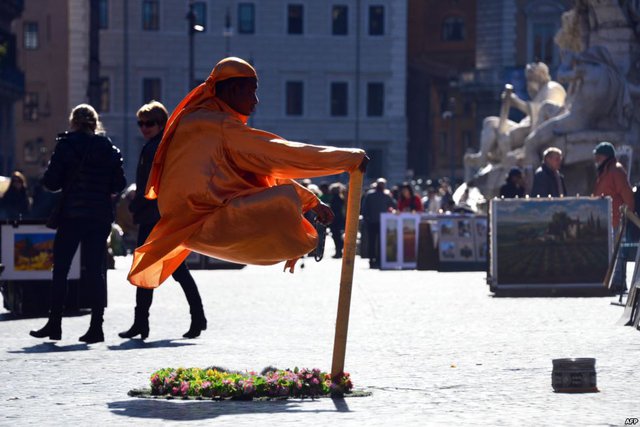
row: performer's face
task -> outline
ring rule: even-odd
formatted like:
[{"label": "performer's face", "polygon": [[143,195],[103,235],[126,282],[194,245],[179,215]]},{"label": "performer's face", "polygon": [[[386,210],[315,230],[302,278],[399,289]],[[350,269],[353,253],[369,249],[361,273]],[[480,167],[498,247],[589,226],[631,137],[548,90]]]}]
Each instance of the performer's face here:
[{"label": "performer's face", "polygon": [[233,93],[228,102],[229,106],[242,115],[249,116],[255,110],[255,106],[260,102],[256,94],[258,86],[257,79],[248,78],[246,79],[242,79],[233,89]]}]

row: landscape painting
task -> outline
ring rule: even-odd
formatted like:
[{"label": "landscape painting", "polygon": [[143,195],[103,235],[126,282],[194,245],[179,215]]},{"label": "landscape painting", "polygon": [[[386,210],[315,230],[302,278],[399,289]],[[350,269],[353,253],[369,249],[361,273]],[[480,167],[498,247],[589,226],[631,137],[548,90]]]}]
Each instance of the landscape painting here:
[{"label": "landscape painting", "polygon": [[38,234],[34,233],[16,233],[14,236],[14,268],[18,271],[27,271],[31,270],[40,271],[50,271],[53,266],[53,245],[55,234],[49,233]]},{"label": "landscape painting", "polygon": [[492,274],[495,281],[500,284],[586,284],[601,283],[607,271],[611,244],[611,217],[610,198],[560,198],[556,199],[496,199],[491,202],[492,234]]}]

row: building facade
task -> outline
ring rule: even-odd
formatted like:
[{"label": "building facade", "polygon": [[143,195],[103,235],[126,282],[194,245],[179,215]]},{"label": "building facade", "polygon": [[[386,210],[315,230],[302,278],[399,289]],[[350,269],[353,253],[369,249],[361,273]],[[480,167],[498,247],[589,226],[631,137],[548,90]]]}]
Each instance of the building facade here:
[{"label": "building facade", "polygon": [[413,170],[416,177],[438,178],[443,177],[460,178],[462,168],[462,158],[467,148],[476,146],[477,134],[475,127],[475,94],[463,93],[459,90],[461,77],[473,72],[475,67],[476,43],[476,0],[460,0],[445,2],[434,0],[409,0],[407,79],[408,151],[408,167]]},{"label": "building facade", "polygon": [[24,75],[17,62],[17,43],[16,34],[12,29],[12,22],[22,14],[24,6],[22,0],[0,0],[0,175],[9,175],[15,168],[15,151],[16,139],[14,121],[14,104],[24,95]]},{"label": "building facade", "polygon": [[24,96],[15,105],[15,165],[32,181],[40,178],[46,167],[54,148],[57,134],[68,129],[68,119],[71,108],[76,105],[87,101],[88,63],[88,34],[89,4],[82,0],[69,0],[65,3],[53,0],[45,0],[39,1],[27,0],[22,17],[14,22],[14,29],[18,37],[17,49],[18,62],[25,75],[25,85]]},{"label": "building facade", "polygon": [[[465,151],[477,151],[482,122],[485,117],[498,115],[500,107],[500,96],[506,83],[512,84],[520,97],[527,99],[524,71],[526,64],[533,61],[543,61],[549,65],[553,76],[560,62],[559,53],[553,39],[560,26],[562,13],[570,8],[574,2],[567,0],[456,0],[445,2],[433,0],[410,0],[408,17],[408,81],[407,106],[409,137],[408,148],[409,167],[415,170],[416,175],[433,178],[451,175],[457,182],[463,178],[463,158]],[[520,113],[512,110],[510,119],[517,120],[523,118]]]},{"label": "building facade", "polygon": [[189,30],[187,15],[190,3],[178,1],[105,1],[100,34],[100,64],[103,93],[101,114],[110,136],[122,150],[125,158],[128,176],[132,176],[142,143],[136,126],[135,113],[140,105],[153,99],[162,101],[171,111],[191,88],[189,75],[193,73],[195,84],[204,81],[215,63],[227,55],[238,56],[251,62],[258,71],[260,104],[249,124],[281,135],[286,138],[314,144],[364,148],[371,154],[369,177],[385,176],[395,181],[403,180],[406,169],[406,30],[407,10],[405,1],[379,0],[347,0],[333,3],[309,0],[221,1],[192,1],[196,30]]}]

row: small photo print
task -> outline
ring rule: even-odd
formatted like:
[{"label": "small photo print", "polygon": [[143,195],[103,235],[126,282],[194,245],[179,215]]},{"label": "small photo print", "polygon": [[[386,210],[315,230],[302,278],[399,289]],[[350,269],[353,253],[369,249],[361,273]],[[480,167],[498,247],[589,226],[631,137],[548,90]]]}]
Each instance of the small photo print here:
[{"label": "small photo print", "polygon": [[482,239],[486,239],[487,233],[487,220],[485,219],[476,219],[476,235]]},{"label": "small photo print", "polygon": [[440,232],[442,236],[453,236],[454,234],[454,228],[455,226],[453,221],[451,220],[444,220],[440,221]]},{"label": "small photo print", "polygon": [[481,242],[478,246],[478,256],[479,260],[485,260],[487,256],[487,242],[485,241],[486,242]]},{"label": "small photo print", "polygon": [[442,259],[451,260],[456,258],[456,243],[454,242],[450,242],[446,241],[448,242],[441,242],[440,248],[441,252],[441,257]]},{"label": "small photo print", "polygon": [[466,261],[468,261],[472,258],[474,257],[473,248],[470,244],[464,243],[460,249],[460,257]]},{"label": "small photo print", "polygon": [[471,222],[471,221],[467,219],[463,219],[465,220],[459,220],[458,223],[458,236],[461,237],[468,238],[472,236],[471,231],[472,233]]}]

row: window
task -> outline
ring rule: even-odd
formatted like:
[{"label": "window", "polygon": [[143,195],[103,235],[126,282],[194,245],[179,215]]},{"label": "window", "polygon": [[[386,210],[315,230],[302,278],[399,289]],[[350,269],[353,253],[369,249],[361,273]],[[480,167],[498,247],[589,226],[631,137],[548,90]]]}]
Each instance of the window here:
[{"label": "window", "polygon": [[143,0],[142,7],[142,22],[143,30],[150,30],[152,31],[159,30],[159,5],[158,0]]},{"label": "window", "polygon": [[108,10],[108,0],[99,0],[98,6],[99,20],[99,29],[107,29],[108,27],[109,22],[108,17],[109,19]]},{"label": "window", "polygon": [[373,117],[376,116],[382,116],[384,111],[384,83],[376,82],[374,83],[368,83],[367,88],[367,116]]},{"label": "window", "polygon": [[303,113],[303,82],[299,81],[288,81],[286,84],[286,114],[293,116],[301,116]]},{"label": "window", "polygon": [[38,121],[39,100],[38,93],[31,92],[26,93],[24,98],[23,113],[23,119],[26,121]]},{"label": "window", "polygon": [[345,82],[331,82],[331,116],[348,116],[348,84]]},{"label": "window", "polygon": [[370,158],[369,162],[366,169],[366,176],[369,177],[377,178],[385,175],[383,165],[384,153],[382,149],[377,149],[367,148],[367,154]]},{"label": "window", "polygon": [[31,50],[39,48],[39,31],[37,22],[24,22],[23,31],[23,37],[24,48]]},{"label": "window", "polygon": [[332,35],[348,35],[348,7],[343,5],[337,5],[333,6],[332,13]]},{"label": "window", "polygon": [[539,23],[533,27],[533,60],[543,62],[548,65],[553,64],[554,62],[554,36],[556,32],[556,26],[552,23]]},{"label": "window", "polygon": [[288,34],[303,34],[303,5],[296,4],[294,5],[288,5]]},{"label": "window", "polygon": [[443,41],[463,41],[465,38],[465,31],[464,22],[461,17],[449,17],[444,20],[442,27],[442,34],[441,36]]},{"label": "window", "polygon": [[238,33],[243,34],[253,34],[255,31],[255,7],[253,3],[238,3]]},{"label": "window", "polygon": [[195,17],[195,22],[194,20],[195,25],[202,27],[199,31],[203,32],[206,31],[207,25],[207,7],[206,3],[202,1],[198,1],[193,3],[193,10]]},{"label": "window", "polygon": [[110,81],[109,77],[100,77],[100,103],[98,112],[102,113],[110,111]]},{"label": "window", "polygon": [[440,133],[439,156],[442,158],[446,158],[447,154],[448,142],[448,136],[447,132],[440,132]]},{"label": "window", "polygon": [[153,100],[161,101],[161,92],[162,86],[160,78],[144,78],[143,81],[143,95],[142,104],[147,103]]},{"label": "window", "polygon": [[375,6],[369,6],[369,35],[384,35],[384,6],[379,5]]}]

